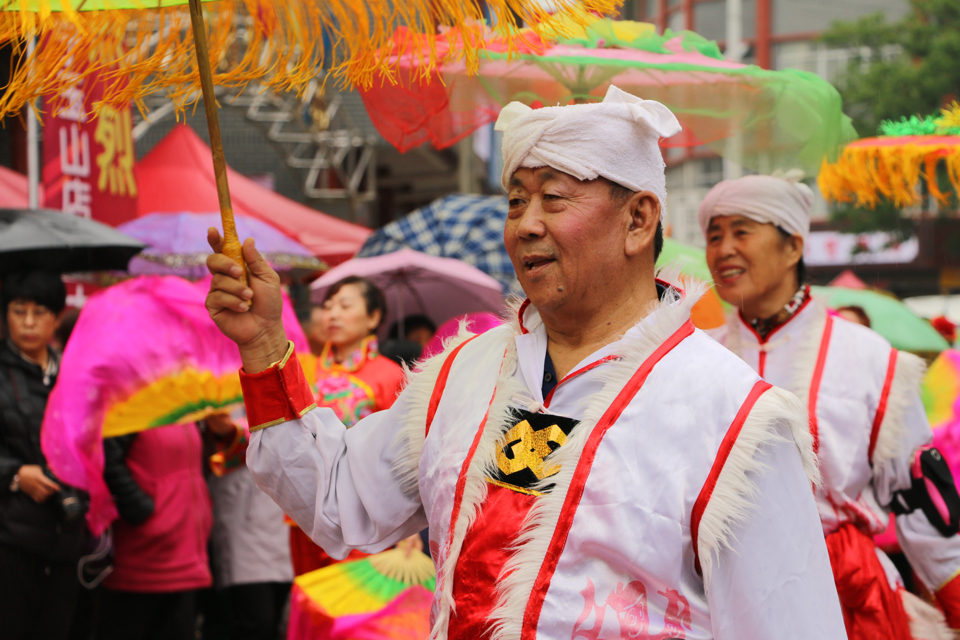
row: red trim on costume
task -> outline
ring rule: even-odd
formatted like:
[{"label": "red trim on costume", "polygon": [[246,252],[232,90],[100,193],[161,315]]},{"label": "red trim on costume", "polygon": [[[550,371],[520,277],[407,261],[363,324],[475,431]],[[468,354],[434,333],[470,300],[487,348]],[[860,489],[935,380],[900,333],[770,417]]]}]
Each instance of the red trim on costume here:
[{"label": "red trim on costume", "polygon": [[529,298],[528,298],[523,301],[518,311],[518,316],[519,324],[522,334],[526,334],[530,332],[525,328],[523,321],[523,317],[526,310],[529,306],[531,304]]},{"label": "red trim on costume", "polygon": [[695,569],[701,574],[698,545],[699,541],[698,533],[701,519],[714,490],[720,474],[740,433],[745,422],[760,396],[773,386],[761,379],[753,387],[738,412],[722,441],[717,455],[706,480],[694,504],[691,515],[691,535],[695,560]]},{"label": "red trim on costume", "polygon": [[670,288],[674,289],[679,292],[682,298],[686,296],[685,290],[678,285],[675,285],[668,282],[659,278],[655,278],[655,283],[663,286],[666,288]]},{"label": "red trim on costume", "polygon": [[521,640],[536,640],[536,631],[545,597],[566,542],[598,448],[605,434],[618,419],[639,391],[654,366],[668,353],[682,341],[694,333],[694,325],[689,319],[650,356],[642,363],[592,430],[577,465],[567,492],[562,511],[525,609]]},{"label": "red trim on costume", "polygon": [[479,335],[479,333],[469,338],[453,349],[442,365],[429,402],[427,411],[425,427],[425,437],[428,435],[444,390],[453,363],[460,350],[468,343]]},{"label": "red trim on costume", "polygon": [[960,629],[960,575],[953,578],[935,592],[936,599],[943,611],[948,625],[952,629]]},{"label": "red trim on costume", "polygon": [[[444,560],[449,555],[456,532],[456,525],[459,515],[465,487],[467,474],[485,427],[489,414],[489,410],[496,396],[497,389],[495,387],[486,412],[475,435],[470,448],[460,470],[455,490],[454,501],[452,508],[450,525],[448,530],[447,539],[443,556]],[[439,590],[441,576],[437,576],[436,590]],[[443,579],[454,579],[452,575]],[[456,566],[452,569],[455,573]]]},{"label": "red trim on costume", "polygon": [[887,372],[871,432],[868,453],[868,459],[871,465],[879,433],[880,427],[886,412],[890,393],[895,373],[898,354],[898,349],[891,348],[890,352]]},{"label": "red trim on costume", "polygon": [[811,433],[813,437],[813,451],[816,456],[819,451],[819,444],[818,421],[816,414],[817,399],[818,395],[832,332],[833,320],[832,316],[827,315],[824,330],[822,336],[817,359],[811,382],[808,399],[808,416]]},{"label": "red trim on costume", "polygon": [[257,374],[247,374],[241,368],[239,376],[251,432],[280,423],[298,419],[315,406],[315,399],[312,391],[305,378],[300,362],[292,345],[286,359]]},{"label": "red trim on costume", "polygon": [[557,384],[548,394],[544,401],[544,407],[549,408],[554,393],[559,386],[565,382],[566,382],[609,361],[618,360],[620,356],[612,355],[600,359],[592,363],[587,365],[576,371],[570,373],[557,383]]}]

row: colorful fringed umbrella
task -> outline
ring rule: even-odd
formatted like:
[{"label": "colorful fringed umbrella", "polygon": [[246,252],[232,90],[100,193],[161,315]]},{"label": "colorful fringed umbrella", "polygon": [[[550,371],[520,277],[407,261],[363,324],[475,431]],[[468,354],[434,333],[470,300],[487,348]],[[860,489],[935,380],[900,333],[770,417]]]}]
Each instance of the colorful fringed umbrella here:
[{"label": "colorful fringed umbrella", "polygon": [[296,577],[291,595],[291,608],[288,626],[287,640],[424,640],[430,633],[429,614],[435,582],[434,566],[429,557],[418,551],[406,552],[398,548],[356,561],[339,563]]},{"label": "colorful fringed umbrella", "polygon": [[[210,279],[193,283],[174,276],[142,277],[119,283],[91,297],[82,311],[64,353],[59,377],[49,399],[41,432],[42,449],[54,474],[70,485],[89,491],[92,505],[87,519],[93,534],[99,534],[117,514],[103,480],[103,437],[122,435],[164,425],[193,422],[215,412],[229,410],[243,403],[238,374],[241,364],[236,345],[219,332],[204,306]],[[283,323],[299,354],[309,354],[307,343],[288,299],[284,304]],[[304,366],[305,371],[314,371],[315,367]]]},{"label": "colorful fringed umbrella", "polygon": [[[208,124],[224,234],[223,252],[244,267],[234,223],[213,85],[240,87],[260,79],[268,89],[304,91],[322,68],[345,83],[370,84],[376,75],[391,73],[392,63],[382,49],[398,22],[431,43],[443,25],[459,33],[459,46],[438,58],[433,46],[420,56],[426,68],[449,59],[463,59],[468,69],[475,68],[483,14],[479,3],[454,0],[222,0],[204,14],[200,0],[59,0],[21,0],[0,6],[0,43],[11,42],[14,48],[13,76],[0,99],[0,117],[21,113],[23,106],[41,96],[57,96],[52,107],[55,112],[77,107],[72,97],[79,84],[95,72],[105,84],[104,95],[95,109],[125,107],[133,100],[142,108],[145,96],[165,90],[179,110],[196,99],[198,88],[202,94]],[[549,9],[536,0],[509,0],[484,4],[499,35],[513,42],[519,18],[539,32],[568,13],[585,11],[612,12],[619,3],[615,0],[553,0]],[[28,55],[29,45],[37,37],[39,45]]]},{"label": "colorful fringed umbrella", "polygon": [[950,466],[955,478],[960,478],[960,351],[949,349],[941,353],[928,369],[923,381],[922,396],[927,415],[934,432],[934,445],[942,452]]},{"label": "colorful fringed umbrella", "polygon": [[873,208],[884,198],[901,208],[917,204],[922,200],[918,187],[925,183],[928,192],[942,207],[949,203],[951,194],[942,190],[937,178],[937,168],[943,163],[946,175],[956,194],[960,192],[960,104],[955,102],[937,117],[929,116],[922,119],[915,116],[895,122],[885,121],[880,126],[880,136],[858,140],[848,145],[836,163],[824,162],[818,177],[818,184],[823,195],[830,200]]},{"label": "colorful fringed umbrella", "polygon": [[[434,46],[440,51],[457,48],[459,40],[444,37],[425,43],[401,28],[395,35],[391,51],[399,65],[395,83],[381,82],[361,88],[364,101],[381,135],[402,151],[430,140],[438,148],[449,146],[484,124],[496,120],[501,108],[511,101],[520,101],[534,107],[576,101],[600,101],[611,83],[642,98],[661,101],[675,112],[686,131],[663,142],[665,146],[693,146],[705,144],[722,155],[732,151],[745,166],[803,167],[814,174],[825,157],[835,158],[843,145],[857,136],[843,112],[840,95],[833,86],[815,74],[794,70],[772,71],[724,60],[716,43],[691,32],[655,33],[653,25],[591,17],[585,28],[571,22],[563,25],[565,33],[548,34],[546,40],[530,32],[513,57],[506,44],[492,36],[483,43],[478,75],[457,60],[431,68],[423,63],[422,51]],[[730,139],[740,150],[727,149]]]}]

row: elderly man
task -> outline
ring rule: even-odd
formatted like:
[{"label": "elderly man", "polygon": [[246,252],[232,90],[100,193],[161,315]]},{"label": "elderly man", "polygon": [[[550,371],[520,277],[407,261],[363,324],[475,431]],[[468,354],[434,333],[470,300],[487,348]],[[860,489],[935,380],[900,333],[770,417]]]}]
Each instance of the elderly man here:
[{"label": "elderly man", "polygon": [[803,282],[803,248],[809,229],[813,193],[795,173],[784,176],[750,176],[716,185],[700,204],[699,219],[707,241],[707,259],[721,297],[738,309],[728,316],[728,324],[711,333],[768,381],[794,392],[806,406],[824,482],[816,497],[850,639],[909,639],[912,623],[914,638],[953,637],[944,629],[918,628],[921,619],[935,620],[939,614],[896,585],[897,572],[887,557],[876,553],[872,537],[886,529],[890,511],[895,512],[899,542],[922,583],[935,592],[953,628],[960,625],[960,537],[956,536],[960,515],[960,502],[949,470],[938,452],[929,446],[932,436],[918,391],[924,363],[917,357],[894,350],[882,337],[863,326],[829,315]]},{"label": "elderly man", "polygon": [[241,345],[245,402],[254,428],[247,461],[259,485],[330,554],[342,557],[352,548],[377,552],[430,525],[430,549],[439,569],[433,612],[433,638],[716,638],[734,640],[844,638],[843,624],[810,487],[817,475],[802,409],[792,396],[765,383],[742,362],[693,327],[688,316],[703,288],[692,285],[686,293],[654,279],[666,182],[657,140],[680,131],[675,117],[660,103],[641,100],[612,87],[602,103],[531,110],[516,102],[504,108],[496,127],[504,132],[504,184],[511,206],[503,237],[528,298],[514,310],[512,322],[475,337],[463,335],[414,373],[392,409],[370,416],[347,432],[330,411],[311,410],[312,399],[283,332],[277,278],[248,242],[244,249],[251,273],[249,289],[235,279],[240,269],[220,254],[207,261],[214,276],[207,307],[223,332]]}]

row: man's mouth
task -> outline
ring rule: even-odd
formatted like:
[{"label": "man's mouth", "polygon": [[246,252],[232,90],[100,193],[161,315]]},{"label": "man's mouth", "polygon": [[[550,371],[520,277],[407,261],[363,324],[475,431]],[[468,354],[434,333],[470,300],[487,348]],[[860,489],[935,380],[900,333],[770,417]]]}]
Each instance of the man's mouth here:
[{"label": "man's mouth", "polygon": [[526,272],[531,274],[541,270],[556,260],[552,258],[541,256],[532,256],[522,261]]}]

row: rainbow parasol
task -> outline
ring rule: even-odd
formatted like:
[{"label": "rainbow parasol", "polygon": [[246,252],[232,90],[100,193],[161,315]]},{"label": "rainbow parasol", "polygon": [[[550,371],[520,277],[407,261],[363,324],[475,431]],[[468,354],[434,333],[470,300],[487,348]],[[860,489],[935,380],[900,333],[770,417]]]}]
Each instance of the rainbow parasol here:
[{"label": "rainbow parasol", "polygon": [[918,204],[922,200],[917,188],[923,180],[929,194],[943,207],[950,202],[950,193],[942,191],[937,179],[937,168],[943,161],[947,177],[955,192],[960,192],[960,104],[955,102],[938,116],[904,118],[897,122],[885,121],[879,126],[880,136],[862,139],[849,144],[835,163],[824,162],[817,180],[824,197],[835,201],[873,208],[884,198],[901,207]]},{"label": "rainbow parasol", "polygon": [[424,640],[430,633],[429,614],[435,582],[434,566],[429,557],[420,552],[394,549],[361,560],[337,563],[297,577],[291,593],[291,608],[287,640]]},{"label": "rainbow parasol", "polygon": [[[117,514],[102,476],[104,464],[102,438],[132,433],[159,426],[196,421],[212,413],[230,410],[243,403],[238,373],[241,363],[236,345],[220,333],[209,316],[204,304],[210,278],[194,283],[172,276],[135,278],[110,287],[92,296],[84,307],[64,353],[57,382],[51,394],[41,430],[42,449],[54,474],[66,483],[90,492],[92,506],[87,518],[92,532],[97,536]],[[300,353],[310,358],[306,340],[288,300],[284,301],[283,326]],[[308,365],[304,370],[313,372],[316,368]]]},{"label": "rainbow parasol", "polygon": [[955,478],[960,478],[960,351],[948,349],[940,354],[930,366],[924,378],[922,388],[922,397],[928,418],[934,433],[933,443],[941,452],[949,464]]},{"label": "rainbow parasol", "polygon": [[[640,97],[660,101],[674,111],[685,130],[662,143],[666,147],[708,145],[719,154],[733,153],[739,163],[752,167],[801,166],[814,173],[825,157],[836,158],[843,144],[857,137],[835,88],[817,75],[791,69],[772,71],[723,59],[717,44],[689,31],[656,33],[652,24],[585,16],[580,22],[558,20],[563,32],[537,34],[527,33],[515,53],[502,41],[492,36],[482,43],[478,72],[455,60],[432,67],[424,63],[422,51],[434,46],[439,53],[460,46],[455,37],[426,42],[400,28],[394,36],[392,50],[397,66],[394,83],[381,82],[361,87],[364,102],[382,136],[402,151],[427,141],[442,149],[497,118],[501,108],[513,100],[535,107],[576,102],[600,101],[611,84]],[[737,151],[728,147],[728,142],[736,142]]]}]

